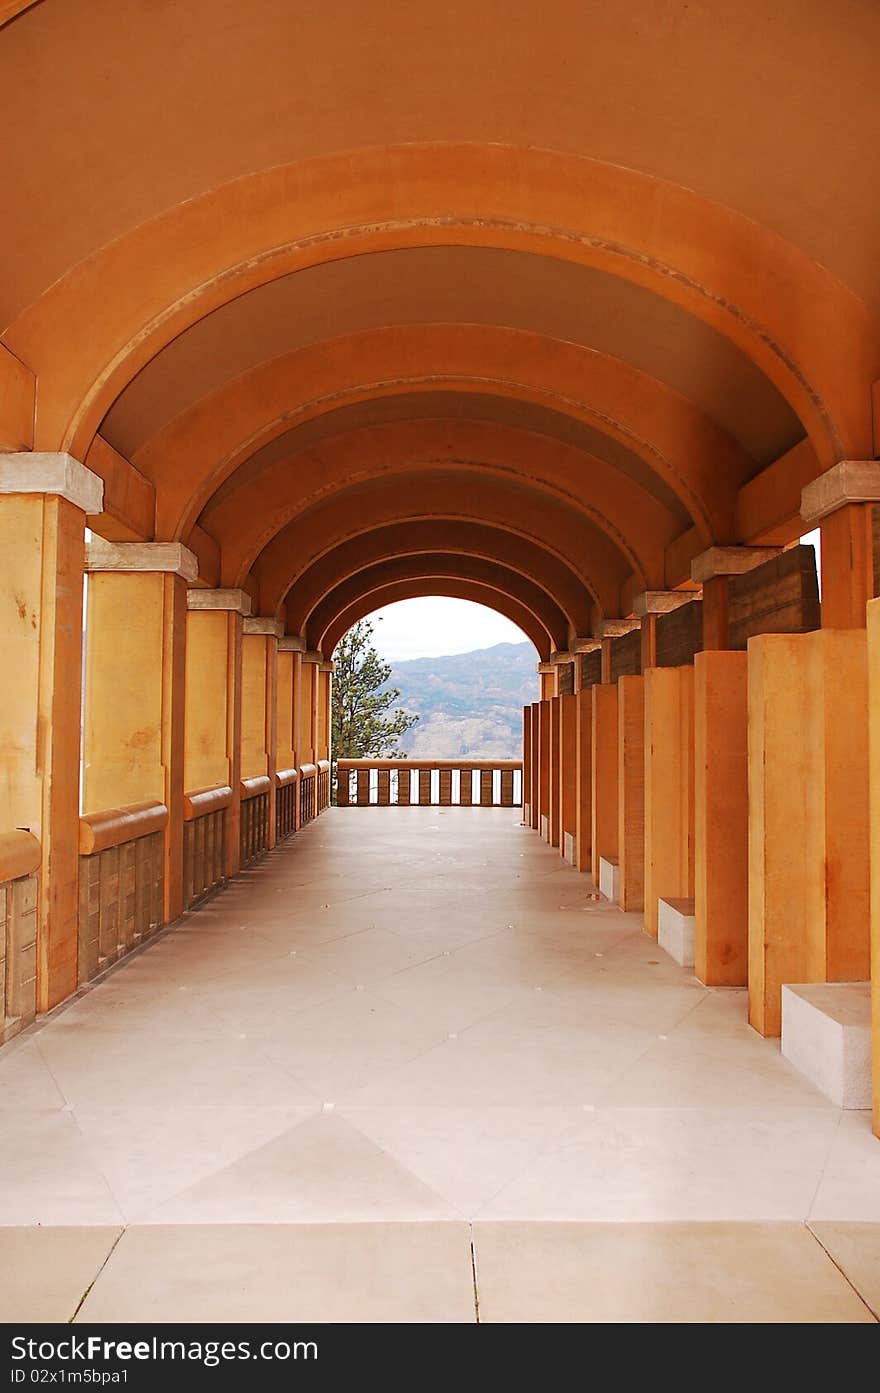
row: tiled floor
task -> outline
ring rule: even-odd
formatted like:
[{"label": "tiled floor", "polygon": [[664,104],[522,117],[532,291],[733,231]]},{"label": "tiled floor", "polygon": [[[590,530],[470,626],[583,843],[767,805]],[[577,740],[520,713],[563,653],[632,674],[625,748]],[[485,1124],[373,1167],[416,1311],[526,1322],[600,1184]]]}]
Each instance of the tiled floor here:
[{"label": "tiled floor", "polygon": [[[865,1113],[841,1113],[747,1026],[744,992],[705,989],[645,937],[639,916],[618,912],[508,811],[411,809],[333,811],[65,1009],[0,1051],[0,1225],[10,1226],[20,1261],[0,1266],[0,1312],[69,1319],[97,1275],[78,1319],[171,1318],[189,1310],[221,1319],[266,1307],[264,1262],[281,1274],[271,1309],[344,1318],[473,1320],[473,1240],[482,1319],[800,1319],[867,1320],[880,1303],[876,1275],[880,1237],[880,1148]],[[715,1297],[709,1271],[727,1276]],[[64,1262],[46,1261],[59,1240]]]}]

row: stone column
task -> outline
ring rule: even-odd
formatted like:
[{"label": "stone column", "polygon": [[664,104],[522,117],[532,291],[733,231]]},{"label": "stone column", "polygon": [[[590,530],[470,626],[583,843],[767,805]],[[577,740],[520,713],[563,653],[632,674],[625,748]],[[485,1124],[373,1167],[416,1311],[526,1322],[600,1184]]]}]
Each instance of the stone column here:
[{"label": "stone column", "polygon": [[800,635],[761,635],[748,643],[749,790],[749,987],[751,1024],[764,1035],[780,1035],[781,988],[784,983],[867,980],[869,973],[869,846],[867,646],[864,629],[822,630]]},{"label": "stone column", "polygon": [[872,1005],[872,1049],[873,1125],[875,1134],[880,1138],[880,600],[872,600],[867,607],[867,646],[869,689],[869,794],[870,916],[871,926],[870,969]]},{"label": "stone column", "polygon": [[695,975],[708,986],[745,986],[748,979],[748,723],[747,716],[748,660],[746,653],[709,651],[694,655],[694,833]]},{"label": "stone column", "polygon": [[653,667],[644,676],[645,730],[645,870],[645,930],[655,939],[658,934],[658,898],[693,899],[694,890],[693,668],[689,667],[665,668]]},{"label": "stone column", "polygon": [[247,617],[243,622],[242,653],[242,764],[241,777],[245,779],[266,775],[269,780],[267,823],[267,844],[270,849],[275,846],[276,838],[277,700],[277,670],[278,642],[283,634],[283,627],[280,621],[268,616]]},{"label": "stone column", "polygon": [[531,715],[531,739],[530,743],[531,765],[530,791],[531,795],[529,824],[532,830],[539,830],[540,824],[539,797],[540,777],[539,761],[540,755],[539,732],[540,702],[533,702],[530,707]]},{"label": "stone column", "polygon": [[318,665],[318,681],[319,695],[318,712],[319,716],[318,729],[318,758],[327,761],[331,756],[332,702],[332,679],[336,664],[331,661],[325,660]]},{"label": "stone column", "polygon": [[522,754],[523,761],[522,776],[522,816],[524,825],[530,825],[531,813],[530,807],[531,795],[531,705],[523,706],[523,731]]},{"label": "stone column", "polygon": [[569,694],[559,698],[560,706],[560,729],[559,752],[560,774],[560,853],[572,865],[576,864],[578,776],[577,749],[577,694]]},{"label": "stone column", "polygon": [[13,453],[0,456],[0,670],[3,674],[3,699],[0,706],[0,833],[26,828],[40,841],[37,913],[37,1009],[48,1010],[76,990],[78,965],[78,859],[83,587],[86,518],[102,512],[103,482],[68,454]]},{"label": "stone column", "polygon": [[[294,635],[285,635],[278,640],[278,742],[277,757],[279,769],[290,767],[298,769],[303,761],[298,753],[301,731],[302,683],[302,656],[306,647],[304,640]],[[298,829],[301,823],[299,792],[297,788],[293,817],[294,830]]]},{"label": "stone column", "polygon": [[600,683],[589,689],[592,700],[591,738],[591,869],[593,878],[598,887],[600,858],[616,863],[618,855],[618,689],[616,684]]},{"label": "stone column", "polygon": [[801,510],[805,531],[821,526],[821,597],[822,627],[829,629],[864,628],[866,604],[877,592],[874,559],[873,532],[874,508],[880,500],[880,461],[842,461],[805,487],[802,493]]},{"label": "stone column", "polygon": [[561,842],[560,824],[561,808],[561,753],[560,696],[553,696],[549,702],[549,791],[548,814],[548,841],[551,846],[559,847]]},{"label": "stone column", "polygon": [[544,840],[549,840],[550,753],[550,700],[542,700],[538,704],[538,784],[537,810],[538,818],[538,830]]},{"label": "stone column", "polygon": [[719,546],[712,547],[695,557],[691,565],[691,579],[702,585],[703,650],[726,650],[729,646],[728,590],[730,577],[747,572],[782,552],[782,547],[757,547]]},{"label": "stone column", "polygon": [[165,834],[165,922],[171,922],[183,912],[183,824],[187,584],[197,579],[197,558],[179,543],[109,543],[96,540],[87,547],[86,566],[89,576],[86,634],[83,811],[95,813],[153,799],[165,803],[169,814]]},{"label": "stone column", "polygon": [[643,676],[625,675],[618,680],[618,833],[619,901],[622,910],[641,910],[644,905],[644,845],[645,841],[644,796],[645,761],[644,756],[644,680]]},{"label": "stone column", "polygon": [[215,785],[228,785],[232,792],[225,816],[224,870],[227,877],[235,876],[240,868],[241,703],[242,686],[242,620],[250,615],[251,599],[243,590],[191,588],[187,595],[187,612],[184,790],[189,793]]}]

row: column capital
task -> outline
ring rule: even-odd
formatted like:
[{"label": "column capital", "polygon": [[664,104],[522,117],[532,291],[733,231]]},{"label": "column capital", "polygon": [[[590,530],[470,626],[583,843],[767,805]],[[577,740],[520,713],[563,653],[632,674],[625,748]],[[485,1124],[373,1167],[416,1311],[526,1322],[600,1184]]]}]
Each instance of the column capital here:
[{"label": "column capital", "polygon": [[334,660],[324,660],[319,665],[319,672],[334,673],[336,666]]},{"label": "column capital", "polygon": [[801,515],[806,527],[812,528],[828,515],[851,503],[867,503],[880,501],[880,461],[863,461],[845,460],[838,463],[803,488],[801,496]]},{"label": "column capital", "polygon": [[281,639],[284,633],[283,624],[280,620],[275,619],[270,616],[245,617],[243,624],[243,635],[248,636],[269,636]]},{"label": "column capital", "polygon": [[536,667],[536,672],[540,675],[555,675],[556,669],[556,664],[553,662],[539,662]]},{"label": "column capital", "polygon": [[322,664],[324,660],[324,656],[322,652],[318,650],[303,650],[302,655],[302,661],[306,663]]},{"label": "column capital", "polygon": [[303,654],[306,650],[306,645],[304,640],[299,636],[286,634],[279,638],[278,649],[280,653],[286,652]]},{"label": "column capital", "polygon": [[198,561],[194,554],[180,543],[115,543],[99,540],[87,544],[85,569],[89,573],[104,572],[127,573],[165,573],[178,575],[188,582],[194,581],[198,575]]},{"label": "column capital", "polygon": [[104,481],[69,454],[60,452],[13,452],[0,455],[0,494],[50,494],[63,498],[88,515],[100,515],[103,505]]},{"label": "column capital", "polygon": [[691,580],[701,584],[719,577],[739,575],[749,571],[780,554],[784,548],[778,547],[716,546],[703,551],[691,561]]},{"label": "column capital", "polygon": [[673,591],[646,591],[634,597],[633,614],[639,620],[651,614],[661,614],[673,611],[696,597],[696,591],[671,590]]},{"label": "column capital", "polygon": [[601,648],[601,639],[597,638],[577,638],[570,643],[570,650],[573,654],[578,655],[591,653]]},{"label": "column capital", "polygon": [[252,605],[251,598],[245,591],[238,589],[216,589],[193,587],[187,592],[187,608],[191,611],[225,611],[239,614],[246,617],[250,615]]},{"label": "column capital", "polygon": [[601,639],[606,640],[621,637],[641,627],[639,619],[613,619],[603,621],[601,625]]},{"label": "column capital", "polygon": [[550,653],[549,663],[553,665],[573,663],[576,659],[576,652],[569,650],[556,650]]}]

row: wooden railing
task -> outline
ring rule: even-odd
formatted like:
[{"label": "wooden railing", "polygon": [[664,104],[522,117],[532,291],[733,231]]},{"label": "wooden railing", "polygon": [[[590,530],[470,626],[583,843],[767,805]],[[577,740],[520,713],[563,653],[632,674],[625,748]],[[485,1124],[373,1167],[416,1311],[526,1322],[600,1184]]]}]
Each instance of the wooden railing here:
[{"label": "wooden railing", "polygon": [[318,771],[316,764],[308,763],[301,766],[299,771],[300,777],[299,783],[300,795],[300,826],[303,826],[312,820],[316,814],[316,783]]},{"label": "wooden railing", "polygon": [[300,774],[296,767],[285,769],[275,773],[276,791],[276,842],[282,842],[295,831],[298,824],[297,819]]},{"label": "wooden railing", "polygon": [[184,804],[183,852],[184,856],[184,903],[186,908],[190,908],[223,883],[226,877],[226,811],[232,799],[231,786],[224,785],[196,791],[185,795]]},{"label": "wooden railing", "polygon": [[433,760],[341,759],[337,763],[337,802],[339,806],[378,806],[411,805],[510,807],[520,806],[522,801],[522,762],[515,760],[471,760],[437,759]]},{"label": "wooden railing", "polygon": [[0,835],[0,1043],[6,1041],[34,1020],[36,1012],[36,973],[37,875],[41,854],[40,842],[28,831],[16,830]]},{"label": "wooden railing", "polygon": [[138,944],[163,923],[164,869],[164,829],[169,819],[165,803],[151,801],[81,817],[79,829],[79,981],[86,982]]},{"label": "wooden railing", "polygon": [[324,811],[330,806],[331,798],[331,764],[329,760],[320,760],[317,765],[317,786],[316,790],[317,800],[316,810],[318,814]]},{"label": "wooden railing", "polygon": [[262,775],[241,780],[240,859],[242,868],[251,864],[268,850],[268,827],[270,780],[268,776]]}]

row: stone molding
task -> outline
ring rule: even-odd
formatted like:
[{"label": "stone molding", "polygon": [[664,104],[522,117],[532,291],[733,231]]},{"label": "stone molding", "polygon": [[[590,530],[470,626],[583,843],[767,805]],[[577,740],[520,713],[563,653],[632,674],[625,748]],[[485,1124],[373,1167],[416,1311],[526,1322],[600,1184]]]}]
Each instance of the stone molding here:
[{"label": "stone molding", "polygon": [[103,507],[104,482],[100,477],[69,454],[61,452],[13,452],[0,455],[0,494],[50,494],[63,498],[88,515],[99,515]]},{"label": "stone molding", "polygon": [[175,542],[131,543],[119,543],[97,540],[87,544],[85,570],[90,573],[101,572],[132,573],[164,573],[177,575],[189,582],[194,582],[198,576],[198,560],[192,552],[180,543]]}]

